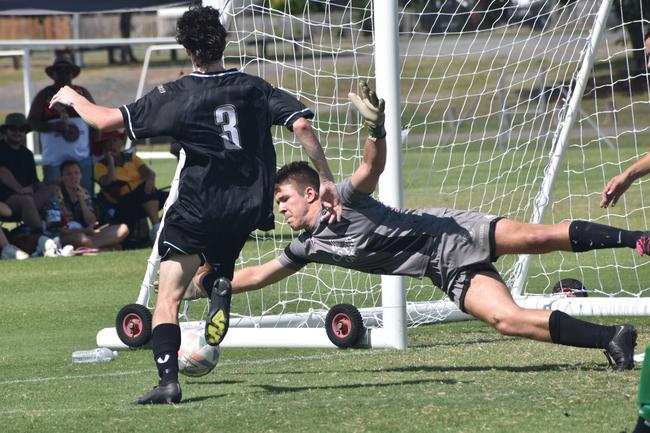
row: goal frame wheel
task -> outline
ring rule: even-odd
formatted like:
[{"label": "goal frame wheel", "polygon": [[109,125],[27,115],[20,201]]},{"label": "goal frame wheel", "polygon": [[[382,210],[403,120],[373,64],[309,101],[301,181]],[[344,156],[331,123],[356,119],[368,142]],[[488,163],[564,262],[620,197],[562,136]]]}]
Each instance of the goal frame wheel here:
[{"label": "goal frame wheel", "polygon": [[357,308],[350,304],[337,304],[330,309],[326,315],[325,324],[326,332],[329,339],[333,344],[341,348],[348,348],[356,346],[364,335],[366,331],[361,314]]},{"label": "goal frame wheel", "polygon": [[564,278],[557,282],[553,289],[553,295],[563,294],[567,297],[575,298],[576,297],[588,297],[588,292],[584,285],[580,280],[572,278]]},{"label": "goal frame wheel", "polygon": [[115,325],[118,336],[123,343],[130,347],[136,348],[144,346],[150,340],[152,333],[152,315],[148,308],[140,304],[128,304],[119,311],[116,317]]}]

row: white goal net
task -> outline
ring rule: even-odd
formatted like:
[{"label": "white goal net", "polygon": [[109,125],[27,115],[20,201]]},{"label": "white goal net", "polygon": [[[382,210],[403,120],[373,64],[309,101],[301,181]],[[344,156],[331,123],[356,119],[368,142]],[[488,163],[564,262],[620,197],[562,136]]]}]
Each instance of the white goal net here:
[{"label": "white goal net", "polygon": [[[633,64],[633,45],[612,4],[596,47],[591,51],[601,1],[466,2],[446,1],[401,1],[398,18],[402,138],[402,188],[405,207],[448,207],[477,210],[523,221],[557,222],[579,218],[634,229],[646,228],[648,209],[643,199],[645,181],[635,184],[616,207],[608,211],[598,207],[600,193],[607,180],[645,153],[648,131],[648,71]],[[296,95],[316,113],[314,124],[338,180],[350,175],[359,162],[366,134],[347,100],[347,93],[358,88],[360,80],[374,81],[379,28],[373,28],[373,8],[382,7],[382,2],[356,1],[234,1],[226,63],[262,77]],[[235,298],[234,313],[247,326],[313,326],[323,319],[319,312],[339,303],[350,303],[361,309],[368,320],[381,319],[381,290],[379,277],[312,263],[296,275],[263,290]],[[502,257],[497,264],[505,279],[521,294],[549,294],[561,278],[581,279],[592,297],[643,296],[648,286],[648,261],[628,249],[577,254],[559,253],[536,257],[523,267],[516,257]],[[450,310],[442,295],[428,280],[406,280],[409,326],[445,319]],[[274,232],[256,233],[241,255],[239,266],[262,263],[278,255],[295,234],[279,219]],[[307,157],[288,130],[275,129],[278,164]],[[585,87],[573,115],[575,119],[568,133],[562,131],[585,59],[593,51]],[[549,199],[540,193],[545,177],[556,176]],[[554,149],[565,146],[556,174],[551,174]]]},{"label": "white goal net", "polygon": [[[650,27],[617,1],[560,0],[556,1],[400,1],[397,13],[398,30],[391,36],[372,19],[389,2],[358,0],[324,1],[236,1],[229,2],[229,40],[225,55],[226,67],[238,67],[294,94],[315,112],[313,123],[338,181],[351,174],[360,162],[366,133],[346,97],[365,79],[376,85],[376,53],[384,54],[386,37],[399,40],[399,79],[378,86],[379,95],[390,90],[399,94],[399,119],[401,143],[389,142],[389,146],[400,146],[401,174],[384,180],[400,188],[405,208],[445,207],[475,210],[521,221],[551,223],[581,219],[637,230],[648,228],[649,209],[644,198],[647,179],[634,184],[615,208],[599,209],[600,194],[607,181],[645,153],[650,136],[648,129],[650,82],[639,39]],[[574,314],[650,314],[645,297],[650,286],[650,262],[627,248],[583,253],[559,253],[530,257],[501,257],[496,264],[519,302],[528,306],[563,309]],[[312,263],[293,276],[264,289],[233,297],[233,328],[322,328],[328,307],[347,302],[360,309],[367,326],[383,326],[381,277]],[[462,317],[448,299],[427,280],[406,279],[406,322],[411,326]],[[274,232],[255,232],[241,254],[237,267],[260,264],[278,256],[296,234],[278,218]],[[273,130],[279,165],[306,157],[292,133],[279,127]],[[588,291],[588,298],[570,298],[552,293],[556,282],[566,278],[580,279]],[[191,311],[205,311],[202,303],[192,303]],[[634,37],[631,28],[642,28]]]}]

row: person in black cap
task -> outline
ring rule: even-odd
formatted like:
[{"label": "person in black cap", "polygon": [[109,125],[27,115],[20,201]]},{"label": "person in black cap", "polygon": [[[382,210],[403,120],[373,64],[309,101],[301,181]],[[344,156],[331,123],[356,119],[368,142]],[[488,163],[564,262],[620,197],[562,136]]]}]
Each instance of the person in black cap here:
[{"label": "person in black cap", "polygon": [[93,101],[91,94],[86,88],[72,84],[72,80],[80,74],[80,68],[67,56],[60,56],[55,59],[54,63],[45,69],[46,74],[55,82],[38,92],[31,105],[28,120],[34,131],[39,132],[43,153],[43,170],[45,182],[58,182],[60,177],[60,164],[67,160],[73,160],[79,162],[83,176],[82,186],[89,191],[93,192],[93,161],[90,152],[90,142],[96,138],[96,134],[80,117],[74,108],[61,105],[50,107],[50,101],[57,91],[65,86],[69,86],[89,100]]},{"label": "person in black cap", "polygon": [[34,155],[25,145],[25,134],[31,130],[22,113],[11,113],[6,116],[4,124],[0,125],[0,133],[3,137],[0,141],[0,202],[6,203],[15,215],[22,219],[27,227],[35,231],[42,230],[42,221],[38,210],[43,208],[47,201],[55,192],[55,188],[50,185],[45,185],[40,182],[37,176]]}]

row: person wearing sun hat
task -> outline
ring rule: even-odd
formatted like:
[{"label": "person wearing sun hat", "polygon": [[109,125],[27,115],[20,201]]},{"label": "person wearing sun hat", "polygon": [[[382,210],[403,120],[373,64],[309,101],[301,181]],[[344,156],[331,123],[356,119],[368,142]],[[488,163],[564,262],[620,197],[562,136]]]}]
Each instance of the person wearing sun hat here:
[{"label": "person wearing sun hat", "polygon": [[44,72],[55,82],[37,93],[32,103],[28,117],[29,122],[34,131],[38,132],[42,148],[44,181],[54,183],[59,181],[61,163],[67,160],[73,160],[79,162],[83,175],[83,187],[92,193],[93,189],[93,160],[90,154],[90,144],[96,136],[96,132],[89,127],[81,118],[74,108],[60,105],[49,108],[51,98],[64,86],[69,86],[89,100],[94,100],[86,88],[72,84],[72,80],[80,74],[81,70],[68,55],[58,55],[52,64],[46,67]]}]

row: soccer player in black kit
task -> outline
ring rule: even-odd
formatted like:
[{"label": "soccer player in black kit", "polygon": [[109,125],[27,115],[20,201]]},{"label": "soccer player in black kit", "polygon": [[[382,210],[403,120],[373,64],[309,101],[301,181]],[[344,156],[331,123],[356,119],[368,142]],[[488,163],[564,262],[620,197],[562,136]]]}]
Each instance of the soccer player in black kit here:
[{"label": "soccer player in black kit", "polygon": [[193,63],[193,72],[189,75],[157,87],[137,101],[119,108],[111,108],[95,105],[69,87],[64,87],[53,97],[52,102],[74,107],[84,120],[97,129],[125,128],[131,139],[159,136],[170,136],[180,143],[187,156],[180,175],[178,199],[168,210],[160,230],[158,246],[161,259],[159,288],[153,319],[152,348],[160,379],[156,388],[132,402],[138,404],[177,403],[181,401],[177,357],[181,336],[178,321],[178,310],[185,288],[200,265],[207,264],[214,270],[202,280],[211,298],[205,332],[207,343],[217,345],[222,341],[228,329],[232,279],[235,262],[250,232],[256,229],[272,229],[274,222],[272,210],[275,179],[276,160],[270,129],[272,125],[283,125],[293,131],[319,172],[325,206],[329,211],[328,220],[339,220],[341,209],[337,191],[322,149],[307,119],[313,117],[313,113],[287,92],[274,87],[259,77],[248,75],[235,69],[224,69],[222,58],[226,43],[226,31],[220,22],[218,10],[208,7],[193,7],[177,21],[177,41],[184,46]]}]

